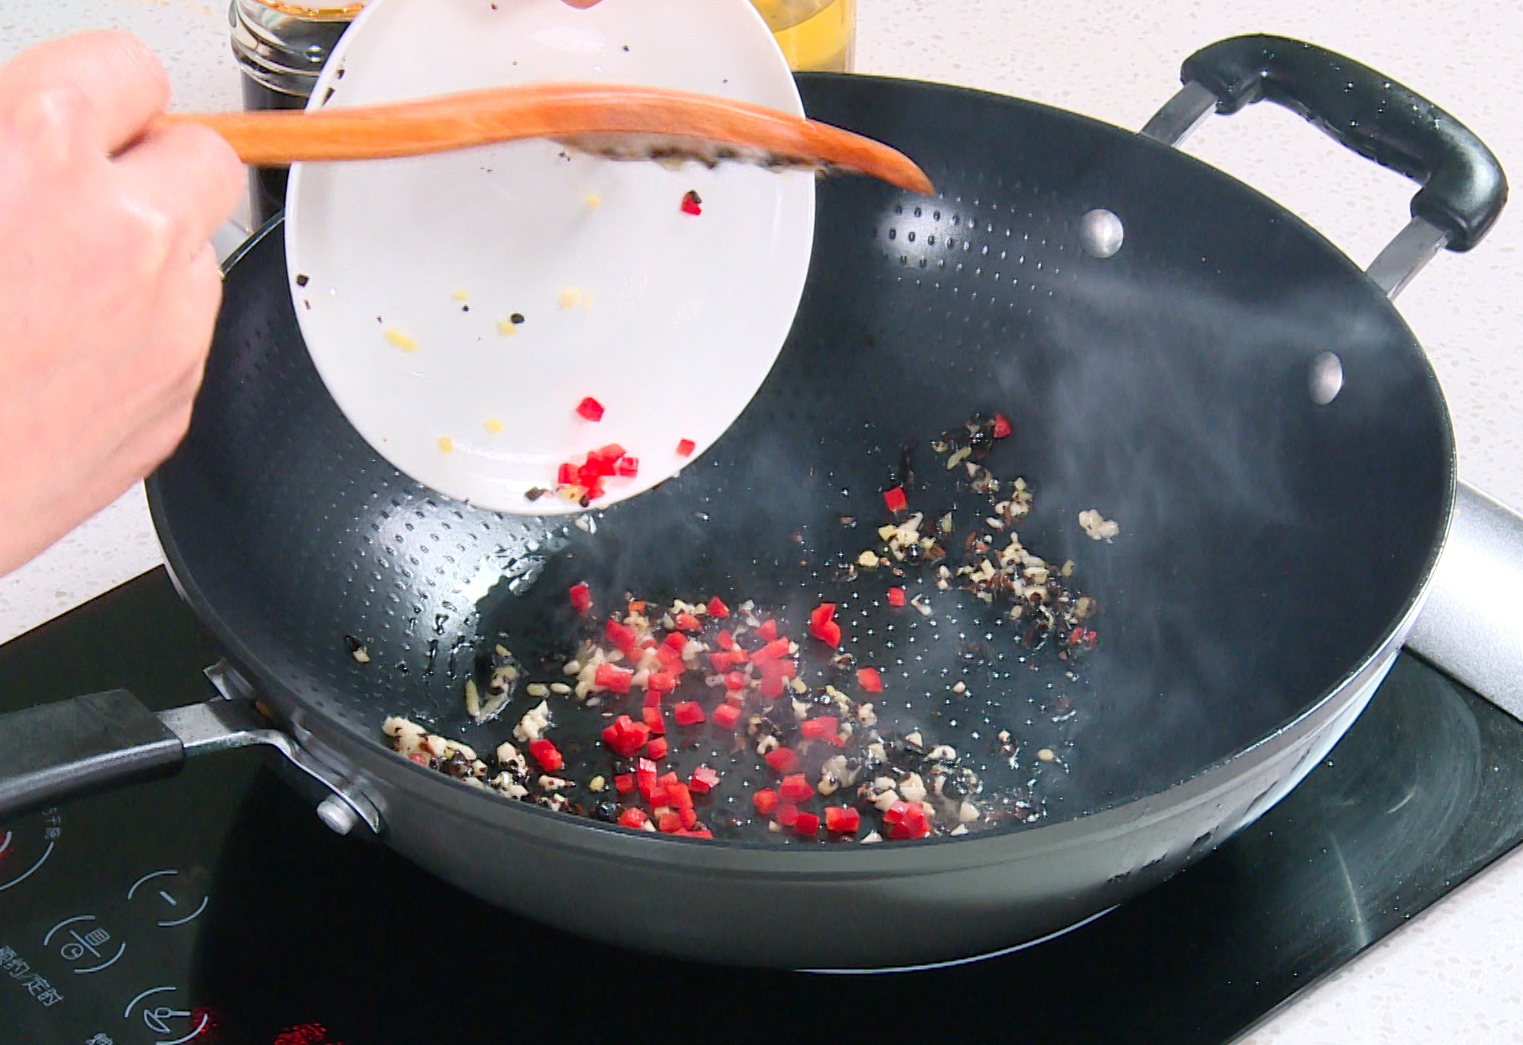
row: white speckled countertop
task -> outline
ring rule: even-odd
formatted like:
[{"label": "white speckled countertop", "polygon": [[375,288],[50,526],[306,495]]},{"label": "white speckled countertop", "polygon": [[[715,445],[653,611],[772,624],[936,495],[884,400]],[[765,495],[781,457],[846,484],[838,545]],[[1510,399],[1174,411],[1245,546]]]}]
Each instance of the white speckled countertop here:
[{"label": "white speckled countertop", "polygon": [[[1112,0],[861,0],[858,70],[987,88],[1060,106],[1129,128],[1138,128],[1176,88],[1180,60],[1205,43],[1246,32],[1270,32],[1311,40],[1375,67],[1449,109],[1489,144],[1516,179],[1523,173],[1523,128],[1513,76],[1523,56],[1523,7],[1514,0],[1344,0],[1313,6],[1246,0],[1226,5],[1180,0],[1122,3]],[[1515,972],[1523,962],[1523,853],[1516,852],[1324,982],[1311,988],[1241,1040],[1246,1043],[1483,1042],[1523,1039],[1523,993]],[[1403,294],[1399,306],[1434,360],[1454,417],[1463,477],[1511,505],[1523,503],[1523,212],[1505,213],[1487,240],[1468,255],[1443,254]],[[1285,111],[1261,105],[1233,118],[1210,120],[1186,146],[1189,151],[1239,177],[1303,216],[1364,265],[1405,221],[1411,185],[1352,156]],[[239,105],[237,73],[228,50],[226,6],[219,0],[3,0],[0,4],[0,59],[41,38],[88,27],[118,26],[137,32],[163,57],[179,108],[232,109]],[[136,489],[33,563],[0,581],[0,640],[7,639],[156,565],[160,559],[141,491]]]}]

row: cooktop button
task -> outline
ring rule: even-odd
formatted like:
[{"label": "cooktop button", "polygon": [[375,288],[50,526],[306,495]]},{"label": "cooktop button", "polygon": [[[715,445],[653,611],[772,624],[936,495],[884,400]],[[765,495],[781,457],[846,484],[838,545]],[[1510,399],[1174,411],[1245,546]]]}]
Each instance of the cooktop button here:
[{"label": "cooktop button", "polygon": [[83,914],[64,919],[48,930],[43,939],[43,947],[52,947],[57,937],[59,956],[71,965],[71,971],[77,975],[97,973],[116,963],[125,952],[126,943],[115,939],[110,931],[99,924],[94,914]]},{"label": "cooktop button", "polygon": [[176,987],[171,985],[161,985],[144,990],[129,1001],[123,1011],[123,1018],[135,1023],[140,1021],[153,1035],[154,1045],[178,1045],[195,1040],[208,1030],[211,1020],[209,1012],[185,1007]]},{"label": "cooktop button", "polygon": [[61,836],[61,817],[56,809],[51,808],[40,814],[20,820],[0,828],[0,893],[19,885],[33,876],[52,855]]},{"label": "cooktop button", "polygon": [[157,916],[154,924],[165,929],[191,922],[204,911],[209,901],[209,896],[194,889],[185,891],[177,879],[180,873],[177,869],[162,869],[145,874],[132,884],[127,893],[127,899],[148,907]]}]

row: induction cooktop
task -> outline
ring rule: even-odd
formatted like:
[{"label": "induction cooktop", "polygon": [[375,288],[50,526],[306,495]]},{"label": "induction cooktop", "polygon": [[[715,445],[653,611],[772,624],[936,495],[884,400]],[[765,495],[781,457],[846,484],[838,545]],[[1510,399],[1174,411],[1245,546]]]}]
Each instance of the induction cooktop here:
[{"label": "induction cooktop", "polygon": [[[867,976],[741,970],[679,961],[591,943],[482,904],[372,842],[330,833],[269,755],[251,748],[193,760],[175,777],[85,799],[0,825],[0,1040],[9,1045],[388,1045],[419,1042],[848,1041],[932,1036],[949,1041],[1220,1043],[1232,1039],[1516,845],[1523,836],[1523,725],[1406,652],[1365,712],[1331,754],[1287,799],[1194,866],[1138,899],[1033,946],[951,967]],[[98,689],[127,687],[156,710],[212,696],[202,671],[223,655],[158,569],[0,647],[0,712]]]}]

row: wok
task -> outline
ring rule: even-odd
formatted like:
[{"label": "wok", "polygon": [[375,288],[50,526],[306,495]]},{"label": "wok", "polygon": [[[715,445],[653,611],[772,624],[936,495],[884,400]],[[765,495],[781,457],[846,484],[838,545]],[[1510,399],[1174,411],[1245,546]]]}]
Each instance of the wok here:
[{"label": "wok", "polygon": [[[174,767],[188,752],[272,742],[328,791],[318,811],[336,829],[377,836],[425,868],[489,901],[567,929],[639,948],[737,964],[876,968],[956,958],[1032,941],[1123,902],[1207,852],[1286,794],[1326,754],[1368,701],[1417,617],[1449,524],[1456,489],[1452,432],[1433,370],[1388,297],[1440,246],[1468,250],[1495,220],[1507,190],[1494,156],[1450,116],[1371,70],[1305,44],[1255,36],[1213,44],[1184,63],[1185,88],[1140,135],[1025,101],[917,82],[823,75],[799,78],[809,114],[893,143],[923,163],[942,195],[916,199],[859,179],[821,182],[815,255],[797,321],[775,369],[745,415],[706,457],[654,492],[595,515],[594,533],[553,518],[500,517],[441,497],[403,477],[368,450],[325,393],[298,338],[277,232],[266,226],[231,263],[207,375],[186,442],[148,484],[155,522],[178,588],[229,652],[215,678],[227,699],[153,715],[118,691],[8,716],[0,810],[15,812],[90,786]],[[557,813],[474,789],[398,757],[381,743],[382,717],[405,713],[489,751],[533,699],[519,695],[499,724],[469,725],[459,696],[478,649],[505,634],[522,661],[551,657],[582,633],[565,591],[577,580],[610,597],[754,599],[778,610],[796,636],[816,601],[838,601],[847,651],[884,669],[884,716],[960,747],[1000,786],[1029,788],[1041,815],[964,836],[877,845],[668,838]],[[997,411],[1016,429],[985,460],[995,474],[1029,476],[1038,496],[1021,538],[1052,562],[1074,559],[1080,586],[1101,603],[1099,648],[1073,673],[1027,649],[1004,617],[952,592],[930,617],[886,614],[883,576],[841,575],[884,517],[883,489],[904,480],[904,446],[917,445],[910,498],[971,512],[924,447],[973,413]],[[1410,224],[1366,274],[1291,213],[1169,145],[1214,107],[1226,113],[1264,96],[1299,110],[1349,145],[1421,181]],[[576,770],[609,765],[595,738],[603,720],[566,702],[555,737]],[[1112,543],[1089,541],[1073,518],[1091,507],[1122,523]],[[1001,726],[1016,732],[1021,749],[1004,775],[988,747]],[[353,660],[344,636],[362,636],[372,661]],[[677,759],[724,754],[700,744]]]}]

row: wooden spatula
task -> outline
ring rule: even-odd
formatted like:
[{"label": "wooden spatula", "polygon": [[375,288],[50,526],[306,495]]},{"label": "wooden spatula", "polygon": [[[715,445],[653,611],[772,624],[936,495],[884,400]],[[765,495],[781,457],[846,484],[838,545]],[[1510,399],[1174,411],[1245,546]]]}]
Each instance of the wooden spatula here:
[{"label": "wooden spatula", "polygon": [[303,161],[361,160],[415,155],[528,138],[550,138],[576,149],[622,159],[695,160],[709,164],[733,160],[773,167],[801,167],[862,173],[915,193],[932,194],[932,182],[912,160],[887,145],[836,127],[734,100],[659,88],[583,83],[557,83],[504,87],[380,105],[314,111],[270,111],[217,114],[178,113],[161,116],[161,123],[194,123],[210,128],[230,143],[244,162],[261,167]]}]

